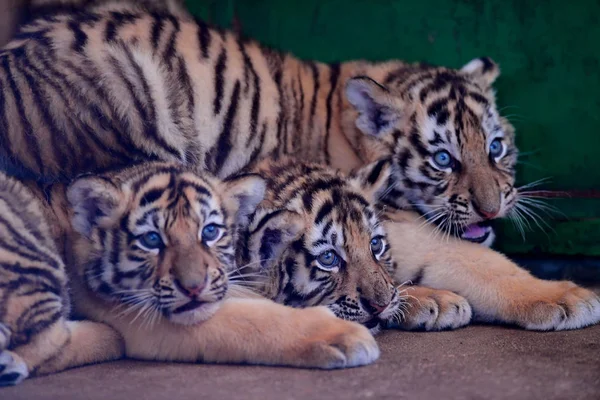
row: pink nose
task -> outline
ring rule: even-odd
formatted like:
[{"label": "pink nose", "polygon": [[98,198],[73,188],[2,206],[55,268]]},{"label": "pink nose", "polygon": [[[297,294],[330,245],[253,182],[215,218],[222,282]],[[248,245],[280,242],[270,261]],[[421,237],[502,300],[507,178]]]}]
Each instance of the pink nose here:
[{"label": "pink nose", "polygon": [[175,283],[181,292],[182,292],[187,296],[191,298],[195,298],[196,297],[201,293],[205,286],[204,284],[197,284],[186,286],[180,281],[175,279]]},{"label": "pink nose", "polygon": [[492,205],[487,207],[482,207],[476,202],[478,201],[473,200],[472,203],[473,208],[482,216],[487,219],[492,219],[497,216],[500,210],[499,206],[496,207]]},{"label": "pink nose", "polygon": [[186,288],[187,292],[187,293],[190,297],[193,296],[197,296],[202,291],[203,287],[204,286],[195,285],[197,286],[193,286]]},{"label": "pink nose", "polygon": [[362,302],[364,308],[369,312],[375,315],[379,315],[380,314],[389,306],[389,303],[388,303],[384,305],[380,305],[374,301],[370,301],[365,298],[361,298],[361,304]]},{"label": "pink nose", "polygon": [[487,219],[492,219],[498,215],[498,211],[496,210],[492,211],[480,210],[478,211]]}]

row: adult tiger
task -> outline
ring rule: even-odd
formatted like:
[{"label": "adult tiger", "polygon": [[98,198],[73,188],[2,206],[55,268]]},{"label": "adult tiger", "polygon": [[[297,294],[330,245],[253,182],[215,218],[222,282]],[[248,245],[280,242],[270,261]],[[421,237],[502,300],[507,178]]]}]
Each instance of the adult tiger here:
[{"label": "adult tiger", "polygon": [[[362,365],[375,361],[380,353],[376,343],[365,327],[336,317],[323,306],[300,310],[282,306],[244,291],[235,297],[235,281],[227,279],[235,269],[234,244],[238,228],[263,198],[265,185],[257,175],[247,175],[223,182],[193,173],[180,165],[154,162],[104,174],[81,177],[68,187],[58,183],[43,191],[34,184],[29,191],[14,179],[0,175],[0,299],[0,386],[19,382],[30,374],[45,374],[88,363],[111,360],[125,355],[140,359],[197,362],[241,362],[331,369]],[[68,286],[75,315],[94,321],[68,321],[67,280],[63,258],[70,278]]]}]

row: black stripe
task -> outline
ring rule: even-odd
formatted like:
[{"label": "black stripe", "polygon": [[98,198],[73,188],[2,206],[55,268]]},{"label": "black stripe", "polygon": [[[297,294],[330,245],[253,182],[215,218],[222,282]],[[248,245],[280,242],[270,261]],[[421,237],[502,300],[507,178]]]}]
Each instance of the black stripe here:
[{"label": "black stripe", "polygon": [[32,128],[30,121],[27,119],[21,94],[13,75],[12,74],[10,65],[7,57],[2,57],[2,65],[6,73],[7,79],[14,99],[24,132],[25,140],[28,145],[28,151],[31,152],[36,164],[35,166],[37,169],[35,172],[45,176],[45,170],[40,151],[40,147]]},{"label": "black stripe", "polygon": [[164,27],[164,20],[158,15],[153,13],[154,21],[152,25],[151,36],[151,44],[154,51],[158,49],[161,34]]},{"label": "black stripe", "polygon": [[126,12],[110,12],[111,19],[107,20],[105,31],[105,41],[110,43],[114,41],[118,33],[118,29],[124,25],[130,23],[134,22],[139,16]]},{"label": "black stripe", "polygon": [[139,206],[143,207],[160,199],[165,192],[165,188],[158,188],[160,189],[155,189],[151,190],[144,194],[145,195],[141,198]]},{"label": "black stripe", "polygon": [[[246,51],[244,43],[240,40],[238,40],[239,49],[243,57],[245,72],[247,69],[252,77],[252,81],[254,89],[252,100],[250,115],[250,133],[246,142],[247,147],[253,141],[257,134],[258,130],[258,120],[261,94],[260,79],[254,68],[251,60]],[[249,88],[248,81],[246,83]]]},{"label": "black stripe", "polygon": [[246,168],[249,170],[254,166],[256,161],[258,160],[260,155],[263,148],[262,146],[264,142],[266,136],[267,128],[267,124],[263,123],[260,136],[257,142],[257,144],[254,148],[247,164]]},{"label": "black stripe", "polygon": [[1,268],[14,274],[24,276],[32,276],[32,280],[38,282],[42,279],[44,279],[48,282],[47,285],[53,287],[58,288],[62,288],[63,286],[59,279],[54,272],[41,268],[30,266],[23,267],[20,263],[11,264],[0,262],[0,268]]},{"label": "black stripe", "polygon": [[168,66],[172,67],[171,61],[174,57],[176,53],[176,45],[178,34],[180,30],[180,25],[178,20],[173,17],[169,17],[170,20],[173,26],[173,30],[170,36],[165,50],[163,55],[163,59],[166,60]]},{"label": "black stripe", "polygon": [[205,187],[201,186],[194,182],[185,181],[181,181],[178,186],[176,192],[177,193],[182,193],[182,191],[186,188],[190,187],[200,194],[201,194],[209,198],[212,198],[211,192]]},{"label": "black stripe", "polygon": [[231,140],[233,123],[237,112],[240,94],[240,83],[238,79],[235,84],[230,103],[226,114],[221,133],[220,133],[217,145],[212,151],[216,151],[216,156],[214,157],[215,163],[215,173],[218,173],[221,169],[233,147]]},{"label": "black stripe", "polygon": [[340,63],[335,63],[330,65],[330,89],[327,98],[326,108],[327,112],[326,127],[325,139],[324,143],[325,149],[325,161],[329,166],[331,159],[330,161],[329,143],[330,131],[332,116],[332,101],[334,92],[337,86],[337,82],[339,78],[340,72]]},{"label": "black stripe", "polygon": [[312,202],[314,194],[325,190],[329,190],[336,187],[342,186],[346,183],[339,178],[332,178],[328,179],[318,179],[311,183],[310,189],[305,192],[302,198],[303,199],[303,203],[308,212],[312,212]]},{"label": "black stripe", "polygon": [[309,65],[311,69],[314,84],[313,91],[313,95],[311,99],[309,118],[307,130],[308,134],[307,142],[309,147],[311,146],[313,132],[315,129],[313,125],[316,111],[317,100],[318,98],[318,93],[320,89],[319,74],[318,68],[312,61]]},{"label": "black stripe", "polygon": [[213,109],[214,115],[218,115],[222,107],[222,100],[224,92],[224,76],[223,76],[226,66],[227,59],[227,55],[225,47],[223,47],[220,53],[216,63],[214,72],[215,76],[215,97],[213,105]]},{"label": "black stripe", "polygon": [[9,134],[8,123],[6,116],[6,103],[4,87],[2,79],[0,81],[0,140],[2,144],[0,147],[0,151],[2,151],[6,156],[9,159],[13,158],[13,153],[11,147],[11,142]]},{"label": "black stripe", "polygon": [[369,174],[367,178],[367,183],[371,185],[373,185],[379,178],[384,167],[388,164],[388,160],[384,159],[377,162],[377,163],[372,169]]},{"label": "black stripe", "polygon": [[209,56],[209,49],[211,42],[211,34],[210,30],[207,25],[202,21],[197,20],[198,28],[198,39],[200,46],[202,57],[206,60]]},{"label": "black stripe", "polygon": [[474,92],[468,92],[468,94],[467,95],[478,103],[485,107],[489,105],[489,103],[487,99],[482,95],[478,93]]},{"label": "black stripe", "polygon": [[68,23],[69,28],[72,32],[74,37],[74,41],[72,45],[72,50],[78,53],[82,53],[84,48],[87,43],[88,38],[86,33],[82,30],[79,22],[71,19]]},{"label": "black stripe", "polygon": [[334,205],[331,201],[327,201],[322,204],[322,205],[317,213],[315,220],[315,225],[317,225],[321,223],[325,217],[329,215],[332,211],[334,207]]}]

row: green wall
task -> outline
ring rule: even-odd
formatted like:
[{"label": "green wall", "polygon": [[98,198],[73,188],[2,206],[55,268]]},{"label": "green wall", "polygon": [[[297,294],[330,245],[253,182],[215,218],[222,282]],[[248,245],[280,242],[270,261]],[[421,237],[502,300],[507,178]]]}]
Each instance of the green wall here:
[{"label": "green wall", "polygon": [[188,0],[187,4],[193,13],[220,26],[229,27],[236,15],[244,34],[276,48],[294,53],[299,57],[328,61],[340,61],[358,58],[377,60],[395,58],[459,67],[475,57],[489,55],[500,64],[503,72],[497,83],[499,108],[517,127],[518,143],[523,154],[518,174],[520,184],[548,177],[553,179],[540,188],[572,192],[567,198],[551,202],[565,214],[547,222],[544,233],[534,224],[524,240],[503,221],[498,248],[506,252],[524,254],[546,253],[600,255],[600,2],[589,0],[560,1],[502,0],[410,0],[239,0]]}]

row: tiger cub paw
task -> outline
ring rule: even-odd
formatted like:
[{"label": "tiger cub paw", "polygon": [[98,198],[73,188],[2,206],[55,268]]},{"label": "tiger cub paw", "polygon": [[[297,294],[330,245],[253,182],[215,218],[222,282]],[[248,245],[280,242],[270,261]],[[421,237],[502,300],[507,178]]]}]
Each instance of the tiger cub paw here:
[{"label": "tiger cub paw", "polygon": [[516,321],[518,325],[530,330],[539,330],[543,331],[554,330],[565,330],[582,328],[600,322],[600,296],[571,282],[565,281],[561,282],[543,282],[547,287],[537,292],[538,296],[530,300],[528,304],[523,305],[523,310],[519,313],[522,319]]},{"label": "tiger cub paw", "polygon": [[313,307],[302,310],[308,323],[305,327],[310,331],[305,332],[306,336],[298,358],[299,366],[326,369],[333,369],[355,367],[370,364],[377,360],[380,353],[376,341],[367,328],[357,323],[343,320],[334,316],[332,312],[323,307]]},{"label": "tiger cub paw", "polygon": [[28,377],[29,373],[26,363],[16,354],[8,350],[0,351],[0,386],[10,386],[18,384]]},{"label": "tiger cub paw", "polygon": [[415,288],[414,292],[408,289],[404,315],[398,327],[407,330],[416,330],[435,331],[453,329],[465,326],[471,321],[472,315],[472,309],[466,298],[449,291],[419,288]]}]

